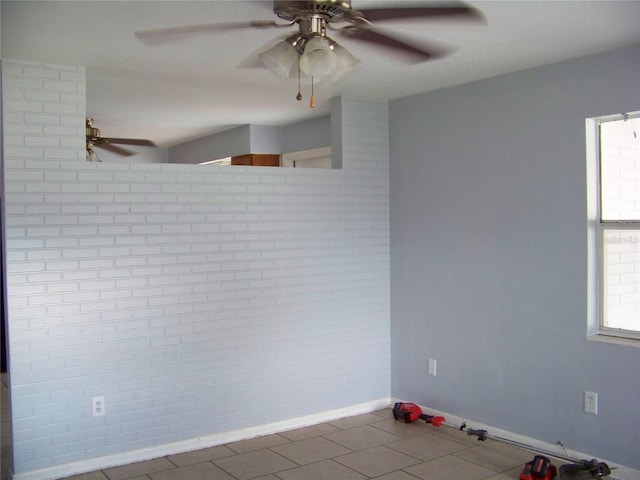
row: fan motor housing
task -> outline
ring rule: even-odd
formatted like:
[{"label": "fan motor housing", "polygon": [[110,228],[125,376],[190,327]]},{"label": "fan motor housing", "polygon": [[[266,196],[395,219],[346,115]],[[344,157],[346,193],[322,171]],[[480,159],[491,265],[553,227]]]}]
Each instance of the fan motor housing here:
[{"label": "fan motor housing", "polygon": [[306,1],[274,0],[274,12],[278,17],[291,22],[306,18],[315,15],[323,15],[333,20],[339,20],[351,11],[351,0],[310,0]]},{"label": "fan motor housing", "polygon": [[86,119],[86,134],[87,140],[92,139],[90,140],[95,140],[100,138],[100,130],[97,128],[93,127],[92,123],[92,119]]}]

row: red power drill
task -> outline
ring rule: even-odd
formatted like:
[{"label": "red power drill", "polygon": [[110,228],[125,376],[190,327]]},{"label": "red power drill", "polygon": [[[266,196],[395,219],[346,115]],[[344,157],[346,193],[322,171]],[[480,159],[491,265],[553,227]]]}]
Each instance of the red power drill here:
[{"label": "red power drill", "polygon": [[519,476],[519,480],[551,480],[555,478],[557,474],[557,469],[546,456],[540,455],[536,455],[533,460],[525,464],[525,466]]},{"label": "red power drill", "polygon": [[394,404],[393,412],[394,418],[399,421],[406,423],[410,423],[420,419],[424,420],[427,423],[429,423],[436,427],[440,427],[446,420],[445,417],[424,414],[419,406],[415,404],[406,402],[398,402]]}]

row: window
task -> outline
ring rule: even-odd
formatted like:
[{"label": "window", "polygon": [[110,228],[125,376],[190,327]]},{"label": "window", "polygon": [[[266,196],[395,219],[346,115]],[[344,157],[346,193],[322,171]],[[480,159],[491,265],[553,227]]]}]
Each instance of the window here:
[{"label": "window", "polygon": [[596,297],[592,304],[594,318],[590,319],[589,334],[594,335],[640,340],[640,120],[640,112],[591,119],[587,123],[588,148],[591,152],[590,193],[590,211],[591,228],[590,247],[591,277],[590,294]]}]

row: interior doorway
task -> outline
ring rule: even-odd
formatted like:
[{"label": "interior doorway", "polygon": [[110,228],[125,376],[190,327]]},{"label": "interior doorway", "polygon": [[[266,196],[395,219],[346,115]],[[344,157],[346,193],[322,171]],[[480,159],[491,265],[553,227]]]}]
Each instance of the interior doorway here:
[{"label": "interior doorway", "polygon": [[282,167],[303,168],[321,168],[332,169],[331,146],[326,147],[287,153],[282,155]]}]

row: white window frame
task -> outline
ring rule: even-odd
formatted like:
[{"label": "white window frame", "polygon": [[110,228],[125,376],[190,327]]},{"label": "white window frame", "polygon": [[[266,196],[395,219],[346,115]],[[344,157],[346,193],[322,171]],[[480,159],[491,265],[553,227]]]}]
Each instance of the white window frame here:
[{"label": "white window frame", "polygon": [[604,315],[604,289],[603,274],[604,270],[603,239],[604,232],[609,229],[616,230],[640,230],[640,221],[603,221],[601,215],[601,191],[600,124],[611,121],[623,120],[626,115],[630,118],[640,118],[640,111],[633,114],[619,114],[586,119],[587,176],[588,252],[588,308],[587,339],[592,340],[640,347],[640,331],[611,328],[603,325]]}]

